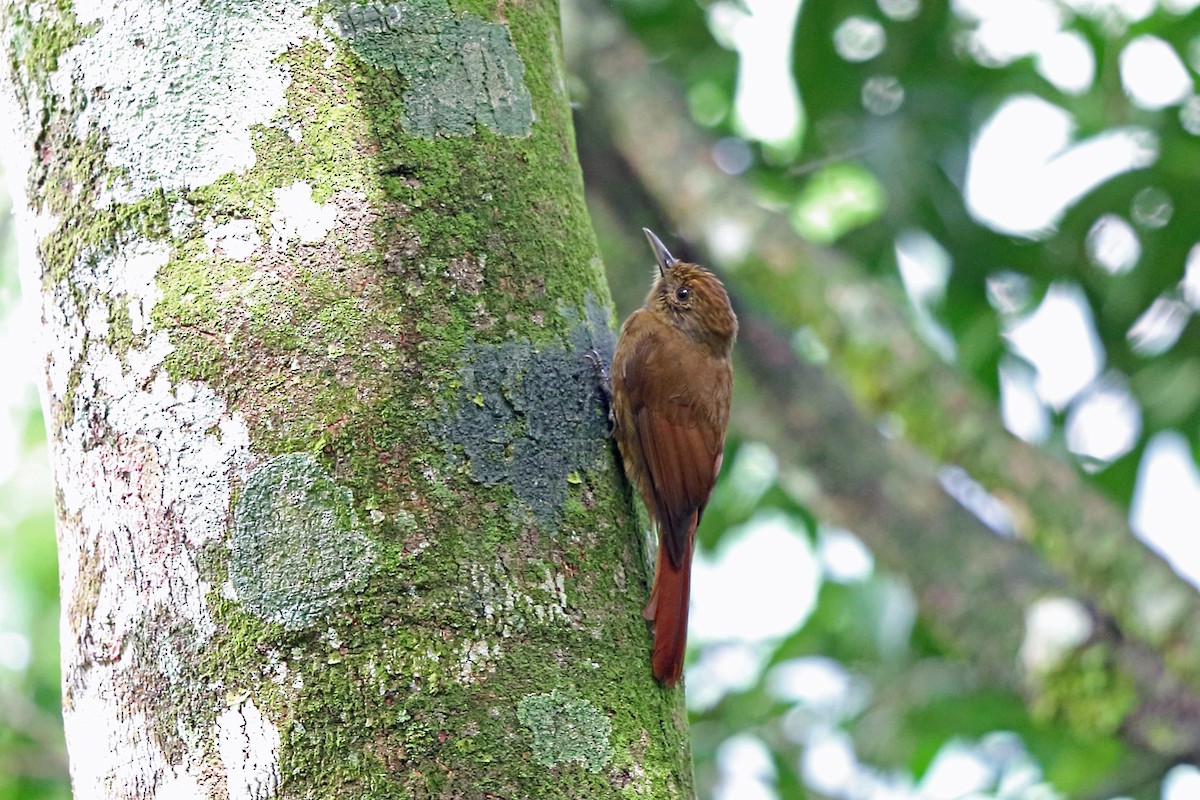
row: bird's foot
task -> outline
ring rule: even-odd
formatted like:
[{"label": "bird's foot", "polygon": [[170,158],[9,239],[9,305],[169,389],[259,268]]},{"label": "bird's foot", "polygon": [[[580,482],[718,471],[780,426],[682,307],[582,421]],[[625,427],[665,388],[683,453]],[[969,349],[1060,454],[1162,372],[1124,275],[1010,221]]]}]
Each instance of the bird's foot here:
[{"label": "bird's foot", "polygon": [[592,365],[599,392],[607,421],[609,433],[611,433],[615,425],[615,420],[613,415],[611,379],[606,362],[594,347],[584,352],[583,357]]}]

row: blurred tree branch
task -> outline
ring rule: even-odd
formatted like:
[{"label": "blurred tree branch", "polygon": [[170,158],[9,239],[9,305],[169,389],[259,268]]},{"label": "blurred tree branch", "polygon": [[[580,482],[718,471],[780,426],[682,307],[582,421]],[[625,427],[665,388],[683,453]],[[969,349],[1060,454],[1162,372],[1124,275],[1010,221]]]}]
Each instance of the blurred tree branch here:
[{"label": "blurred tree branch", "polygon": [[[735,229],[751,244],[744,257],[721,264],[710,251],[696,257],[723,267],[744,324],[737,357],[757,390],[740,395],[734,423],[739,434],[771,443],[782,462],[810,479],[812,508],[859,534],[886,566],[908,577],[934,630],[985,678],[1025,691],[1031,708],[1053,711],[1084,730],[1118,725],[1126,741],[1169,760],[1200,758],[1200,596],[1132,534],[1122,511],[1091,487],[1073,466],[1006,433],[994,403],[943,362],[919,339],[901,300],[840,255],[807,245],[783,218],[761,206],[744,183],[717,170],[710,157],[711,142],[692,125],[681,95],[643,49],[599,3],[586,0],[577,5],[576,73],[590,80],[577,128],[597,228],[634,231],[653,213],[700,248],[711,244],[717,231]],[[1052,675],[1024,676],[1020,656],[1029,605],[1041,597],[1069,596],[1092,614],[1093,634]],[[1017,539],[999,537],[945,494],[938,482],[936,464],[958,465],[1005,503],[1012,516]],[[807,332],[829,353],[823,368],[799,360],[783,330]],[[1128,690],[1133,694],[1114,720],[1096,720],[1096,705]],[[901,434],[887,439],[877,430],[876,418]],[[621,244],[642,263],[640,248]]]}]

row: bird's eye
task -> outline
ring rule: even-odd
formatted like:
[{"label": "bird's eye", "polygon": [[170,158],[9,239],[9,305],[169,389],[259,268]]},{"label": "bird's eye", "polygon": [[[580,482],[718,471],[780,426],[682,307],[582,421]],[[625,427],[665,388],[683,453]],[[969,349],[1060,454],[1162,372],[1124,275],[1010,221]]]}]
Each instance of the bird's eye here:
[{"label": "bird's eye", "polygon": [[681,286],[676,290],[675,295],[676,299],[681,302],[685,301],[689,298],[690,294],[689,288],[685,286]]}]

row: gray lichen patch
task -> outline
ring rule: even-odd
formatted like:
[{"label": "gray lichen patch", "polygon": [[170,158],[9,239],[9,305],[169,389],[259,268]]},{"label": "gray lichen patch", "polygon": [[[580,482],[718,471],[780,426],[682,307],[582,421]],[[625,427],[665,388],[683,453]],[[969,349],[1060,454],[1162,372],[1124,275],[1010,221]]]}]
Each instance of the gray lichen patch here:
[{"label": "gray lichen patch", "polygon": [[277,456],[251,473],[236,504],[230,578],[239,598],[252,613],[290,628],[298,628],[312,623],[327,610],[340,603],[347,592],[362,587],[374,567],[375,552],[356,515],[349,490],[336,484],[311,455],[299,453]]},{"label": "gray lichen patch", "polygon": [[494,345],[467,343],[459,392],[448,422],[436,433],[451,447],[453,456],[466,455],[472,479],[489,486],[510,483],[517,497],[545,523],[562,510],[573,473],[594,469],[607,450],[607,429],[596,366],[584,355],[593,350],[606,370],[612,355],[612,336],[604,311],[589,297],[586,318],[571,329],[571,347],[539,346],[521,340]]},{"label": "gray lichen patch", "polygon": [[519,702],[517,712],[518,720],[531,732],[534,761],[544,766],[553,767],[561,763],[580,763],[593,773],[599,772],[612,760],[614,753],[610,739],[612,731],[611,719],[586,700],[567,697],[556,690],[550,693],[528,695]]},{"label": "gray lichen patch", "polygon": [[389,4],[349,4],[336,15],[333,27],[349,43],[351,50],[370,66],[380,69],[394,69],[408,84],[403,96],[402,126],[412,134],[430,137],[440,135],[465,136],[473,134],[478,123],[502,135],[528,136],[533,120],[531,97],[524,81],[524,68],[507,27],[468,15],[454,16],[445,0],[407,0]]}]

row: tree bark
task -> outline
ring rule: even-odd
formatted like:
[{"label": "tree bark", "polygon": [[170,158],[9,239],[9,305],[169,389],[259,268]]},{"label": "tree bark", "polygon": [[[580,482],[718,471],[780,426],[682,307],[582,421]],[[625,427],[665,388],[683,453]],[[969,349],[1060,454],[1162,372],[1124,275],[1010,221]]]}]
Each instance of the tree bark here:
[{"label": "tree bark", "polygon": [[[1022,692],[1034,716],[1063,718],[1086,736],[1115,734],[1163,764],[1200,758],[1200,641],[1194,621],[1200,612],[1200,595],[1131,533],[1123,513],[1059,458],[1017,440],[1005,431],[994,404],[938,358],[921,340],[895,298],[845,258],[802,241],[783,217],[760,206],[746,185],[718,169],[710,157],[712,142],[692,125],[683,98],[668,75],[598,2],[579,0],[573,56],[588,81],[588,104],[581,112],[581,148],[595,219],[619,234],[657,215],[695,244],[694,259],[718,265],[709,245],[718,232],[734,230],[746,248],[728,261],[727,283],[744,325],[735,358],[750,387],[735,400],[731,432],[769,443],[814,511],[860,535],[884,565],[907,578],[930,625],[981,681]],[[1065,608],[1085,621],[1086,632],[1039,658],[1038,609]],[[967,512],[943,487],[966,477],[977,496],[988,490],[1006,515],[987,524]],[[637,270],[611,257],[614,285]]]},{"label": "tree bark", "polygon": [[22,218],[23,284],[41,312],[47,371],[43,394],[57,483],[65,724],[74,790],[80,797],[541,797],[692,796],[683,693],[663,690],[649,676],[649,638],[639,612],[647,587],[637,522],[608,444],[595,373],[584,352],[612,353],[611,306],[582,194],[559,50],[557,4],[551,0],[410,0],[389,4],[103,0],[94,4],[7,4],[0,13],[6,56],[2,91],[11,174]]}]

